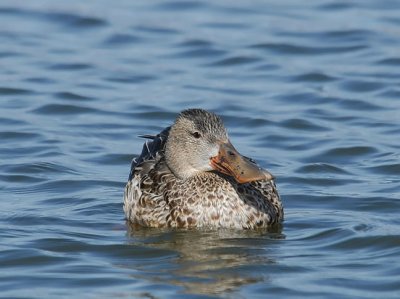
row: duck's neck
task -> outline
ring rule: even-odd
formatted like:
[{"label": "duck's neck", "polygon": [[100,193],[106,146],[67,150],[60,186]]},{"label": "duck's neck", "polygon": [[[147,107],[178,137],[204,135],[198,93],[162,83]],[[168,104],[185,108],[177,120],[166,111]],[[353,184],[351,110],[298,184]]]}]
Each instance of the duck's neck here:
[{"label": "duck's neck", "polygon": [[171,146],[171,140],[168,140],[165,149],[165,160],[167,165],[173,174],[180,180],[186,180],[196,175],[197,171],[196,169],[192,167],[189,163],[186,163],[184,157],[186,156],[186,152],[183,150],[178,151],[173,145]]},{"label": "duck's neck", "polygon": [[166,159],[166,163],[169,168],[176,178],[180,180],[185,181],[197,175],[198,171],[196,169],[192,168],[187,165],[184,168],[180,163],[176,163],[172,160]]}]

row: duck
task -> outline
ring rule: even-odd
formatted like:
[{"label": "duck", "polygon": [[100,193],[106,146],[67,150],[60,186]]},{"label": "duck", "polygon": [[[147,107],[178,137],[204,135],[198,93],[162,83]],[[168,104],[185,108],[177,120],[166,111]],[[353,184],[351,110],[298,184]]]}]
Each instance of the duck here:
[{"label": "duck", "polygon": [[143,135],[139,137],[147,138],[140,155],[132,160],[129,178],[124,191],[124,211],[127,221],[136,225],[158,228],[217,229],[221,228],[234,229],[247,229],[268,228],[282,222],[284,217],[283,206],[272,174],[258,165],[254,160],[240,154],[231,143],[221,117],[212,112],[203,109],[191,108],[179,113],[174,123],[156,135]]}]

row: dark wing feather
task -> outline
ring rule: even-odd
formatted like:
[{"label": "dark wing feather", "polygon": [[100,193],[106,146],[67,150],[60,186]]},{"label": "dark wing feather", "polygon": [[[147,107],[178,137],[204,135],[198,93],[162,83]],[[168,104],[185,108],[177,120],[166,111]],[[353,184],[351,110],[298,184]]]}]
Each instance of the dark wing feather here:
[{"label": "dark wing feather", "polygon": [[163,131],[156,135],[144,135],[138,136],[144,138],[149,139],[144,143],[142,151],[140,155],[132,160],[131,164],[131,168],[129,178],[129,182],[133,178],[136,167],[149,160],[154,160],[159,152],[164,150],[166,141],[168,137],[169,133],[171,127],[166,127]]}]

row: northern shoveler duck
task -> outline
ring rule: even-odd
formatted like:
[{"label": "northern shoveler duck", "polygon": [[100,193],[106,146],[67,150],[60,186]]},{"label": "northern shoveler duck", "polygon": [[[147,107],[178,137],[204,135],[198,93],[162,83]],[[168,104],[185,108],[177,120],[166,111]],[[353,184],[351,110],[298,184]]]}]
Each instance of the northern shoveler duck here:
[{"label": "northern shoveler duck", "polygon": [[133,160],[129,178],[124,195],[124,210],[128,221],[150,227],[201,228],[226,228],[249,229],[268,227],[283,220],[283,208],[271,174],[257,165],[253,160],[238,153],[229,140],[227,132],[220,117],[213,113],[200,109],[189,109],[181,112],[173,125],[155,136],[146,135],[141,137],[152,139],[144,144],[141,155]]}]

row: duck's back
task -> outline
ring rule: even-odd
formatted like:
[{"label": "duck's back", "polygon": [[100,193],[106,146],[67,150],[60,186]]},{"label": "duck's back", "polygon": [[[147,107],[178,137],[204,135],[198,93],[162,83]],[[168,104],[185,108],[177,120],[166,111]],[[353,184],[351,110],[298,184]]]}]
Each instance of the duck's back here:
[{"label": "duck's back", "polygon": [[149,139],[144,143],[142,151],[140,155],[132,160],[129,178],[125,189],[124,198],[124,208],[125,214],[128,220],[145,226],[158,227],[162,227],[166,226],[166,218],[169,209],[163,195],[163,190],[166,186],[165,181],[165,176],[173,177],[169,169],[163,161],[164,159],[165,144],[169,134],[170,127],[168,127],[156,135],[144,135],[140,137]]},{"label": "duck's back", "polygon": [[129,182],[137,172],[143,171],[142,165],[146,162],[154,163],[158,155],[163,154],[165,148],[165,144],[169,134],[170,126],[163,130],[163,131],[156,135],[141,135],[140,137],[148,139],[144,144],[141,154],[137,157],[133,158],[131,164],[131,168],[129,178]]}]

